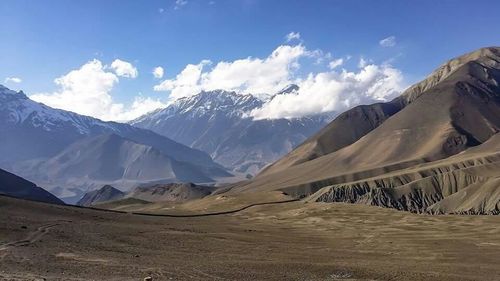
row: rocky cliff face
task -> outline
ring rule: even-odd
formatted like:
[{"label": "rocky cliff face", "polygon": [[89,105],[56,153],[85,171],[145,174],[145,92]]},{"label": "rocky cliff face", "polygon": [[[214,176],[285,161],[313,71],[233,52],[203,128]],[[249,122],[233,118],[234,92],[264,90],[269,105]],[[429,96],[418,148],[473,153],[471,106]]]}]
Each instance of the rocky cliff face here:
[{"label": "rocky cliff face", "polygon": [[500,152],[484,157],[475,157],[464,160],[454,159],[448,159],[439,163],[429,164],[399,172],[394,172],[387,175],[358,181],[336,184],[324,187],[311,196],[311,200],[318,202],[341,202],[372,205],[419,213],[443,214],[447,213],[462,214],[500,214],[500,190],[492,185],[499,182],[500,176],[497,172],[500,168]]}]

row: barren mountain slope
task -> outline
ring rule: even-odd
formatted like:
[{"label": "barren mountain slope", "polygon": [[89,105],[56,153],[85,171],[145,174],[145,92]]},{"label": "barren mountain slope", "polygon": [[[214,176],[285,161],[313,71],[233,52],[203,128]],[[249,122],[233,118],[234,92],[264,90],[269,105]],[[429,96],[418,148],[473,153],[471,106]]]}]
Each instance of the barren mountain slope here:
[{"label": "barren mountain slope", "polygon": [[[266,169],[261,175],[272,173],[322,156],[336,151],[355,142],[381,124],[388,118],[399,111],[422,95],[441,83],[463,66],[472,62],[488,68],[494,69],[498,69],[500,64],[500,52],[498,48],[484,48],[464,55],[451,60],[438,68],[424,80],[416,84],[408,89],[399,97],[390,102],[386,103],[359,106],[347,111],[339,116],[327,126],[318,133],[307,140],[301,145],[284,157]],[[482,76],[482,73],[475,73],[471,74]]]},{"label": "barren mountain slope", "polygon": [[[322,188],[377,177],[382,177],[387,173],[413,167],[417,165],[447,158],[469,149],[473,151],[482,150],[481,157],[467,154],[470,161],[478,161],[485,154],[491,154],[485,163],[496,162],[495,154],[498,150],[488,140],[498,132],[500,127],[500,63],[499,48],[487,48],[454,60],[462,62],[444,75],[439,76],[438,82],[417,95],[415,90],[406,93],[398,99],[408,103],[404,108],[384,121],[376,128],[352,144],[318,158],[277,171],[266,171],[253,180],[233,188],[230,193],[237,193],[242,191],[251,192],[266,190],[281,190],[299,196],[312,194]],[[425,181],[415,184],[420,188],[421,196],[438,196],[424,204],[398,208],[413,211],[426,211],[428,207],[460,189],[464,188],[475,182],[467,182],[449,194],[441,190],[434,192],[428,190],[432,185]],[[384,196],[392,200],[414,197],[415,186],[411,185],[401,192],[401,196]],[[471,210],[480,213],[496,213],[498,208],[493,202],[488,210]],[[346,196],[346,188],[341,188],[340,194],[344,201],[358,201]],[[455,165],[463,160],[459,157],[451,158],[447,165]],[[445,183],[440,188],[449,188],[449,184]],[[472,148],[484,143],[484,148]],[[459,209],[446,211],[457,212],[465,212]],[[483,201],[479,200],[476,205],[487,199],[483,195]],[[488,193],[495,194],[491,189]],[[340,130],[339,134],[346,133]]]},{"label": "barren mountain slope", "polygon": [[133,198],[142,200],[150,202],[180,202],[202,198],[208,195],[212,192],[213,188],[208,186],[196,185],[192,183],[171,183],[167,184],[161,184],[141,186],[135,188],[125,196],[128,198]]}]

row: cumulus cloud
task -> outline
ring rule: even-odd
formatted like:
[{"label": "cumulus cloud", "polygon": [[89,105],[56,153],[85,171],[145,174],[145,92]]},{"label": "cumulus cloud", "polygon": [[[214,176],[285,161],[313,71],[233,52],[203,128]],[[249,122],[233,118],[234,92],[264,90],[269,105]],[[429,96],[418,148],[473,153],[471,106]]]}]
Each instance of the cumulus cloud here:
[{"label": "cumulus cloud", "polygon": [[207,67],[212,65],[211,61],[205,60],[196,65],[192,64],[187,65],[175,78],[165,80],[153,88],[157,91],[170,91],[170,98],[175,99],[186,96],[194,95],[203,90],[210,90],[221,89],[230,90],[238,92],[248,92],[256,95],[276,92],[290,83],[294,70],[299,67],[298,60],[303,57],[309,57],[313,55],[301,45],[294,46],[282,45],[275,49],[268,57],[263,59],[250,57],[229,62],[221,61],[211,68]]},{"label": "cumulus cloud", "polygon": [[285,37],[287,42],[289,42],[293,40],[300,40],[301,36],[299,32],[292,32],[288,33]]},{"label": "cumulus cloud", "polygon": [[189,2],[186,0],[176,0],[175,3],[174,9],[177,10],[181,8],[181,7],[186,5]]},{"label": "cumulus cloud", "polygon": [[139,117],[147,112],[165,105],[158,100],[154,100],[149,98],[136,97],[131,106],[127,108],[124,104],[114,102],[110,92],[119,81],[119,74],[109,71],[110,68],[103,65],[101,61],[95,59],[86,63],[78,69],[73,70],[66,74],[54,80],[59,89],[52,93],[40,93],[29,96],[34,100],[45,104],[52,107],[68,110],[81,114],[96,117],[105,120],[124,121]]},{"label": "cumulus cloud", "polygon": [[202,90],[201,83],[202,70],[204,66],[212,63],[208,60],[204,60],[196,65],[192,64],[188,64],[174,79],[168,79],[153,87],[155,91],[170,91],[169,99],[177,99],[182,97],[194,95]]},{"label": "cumulus cloud", "polygon": [[4,82],[7,83],[11,82],[14,83],[21,83],[22,81],[22,79],[18,77],[9,77],[5,78]]},{"label": "cumulus cloud", "polygon": [[263,107],[254,110],[249,114],[257,119],[293,118],[333,111],[337,112],[341,112],[360,104],[367,104],[380,101],[385,101],[396,96],[404,89],[402,73],[398,70],[389,65],[379,65],[369,64],[355,72],[351,72],[344,70],[340,72],[332,71],[316,73],[316,74],[311,73],[304,79],[300,79],[295,82],[300,86],[298,93],[277,96],[265,103]]},{"label": "cumulus cloud", "polygon": [[396,45],[396,37],[394,36],[390,36],[388,37],[383,39],[379,41],[379,45],[383,47],[392,47]]},{"label": "cumulus cloud", "polygon": [[152,73],[155,78],[160,79],[163,77],[164,73],[164,69],[160,66],[154,68]]},{"label": "cumulus cloud", "polygon": [[[370,60],[361,57],[357,68],[353,70],[339,69],[350,56],[333,59],[330,54],[319,50],[311,51],[301,44],[296,46],[282,45],[276,48],[267,58],[248,58],[215,63],[205,60],[197,64],[189,64],[178,74],[173,78],[164,80],[153,88],[157,91],[168,91],[172,100],[196,94],[203,90],[212,90],[221,89],[233,91],[243,94],[251,93],[265,100],[272,94],[278,92],[289,84],[297,84],[300,89],[295,92],[275,96],[265,102],[264,106],[248,113],[255,118],[260,119],[292,118],[332,111],[341,112],[356,105],[388,100],[400,93],[405,87],[403,76],[399,70],[387,63],[377,64]],[[301,63],[311,63],[316,68],[326,68],[315,72],[304,72],[301,68]],[[318,57],[330,63],[317,65]]]},{"label": "cumulus cloud", "polygon": [[136,78],[138,75],[138,70],[130,63],[119,59],[115,59],[112,63],[110,67],[118,76],[132,78]]}]

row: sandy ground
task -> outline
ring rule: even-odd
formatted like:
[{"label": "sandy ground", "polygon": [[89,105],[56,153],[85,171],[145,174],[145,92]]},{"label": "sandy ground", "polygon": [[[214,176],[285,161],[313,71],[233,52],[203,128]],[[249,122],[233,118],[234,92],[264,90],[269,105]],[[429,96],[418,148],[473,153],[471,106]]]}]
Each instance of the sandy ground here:
[{"label": "sandy ground", "polygon": [[419,215],[387,209],[358,205],[298,202],[254,207],[236,214],[193,218],[150,217],[44,204],[8,198],[0,196],[0,280],[140,280],[149,275],[155,280],[500,280],[500,216],[435,216]]}]

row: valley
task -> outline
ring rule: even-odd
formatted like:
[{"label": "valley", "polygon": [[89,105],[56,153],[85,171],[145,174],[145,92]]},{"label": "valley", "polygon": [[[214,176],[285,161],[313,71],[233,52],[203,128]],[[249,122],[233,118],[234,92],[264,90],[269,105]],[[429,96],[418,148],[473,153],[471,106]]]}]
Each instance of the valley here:
[{"label": "valley", "polygon": [[495,32],[500,4],[492,0],[460,1],[422,1],[186,0],[28,1],[2,0],[0,4],[0,33],[6,42],[0,46],[0,281],[166,281],[170,280],[397,281],[500,281],[500,33]]}]

